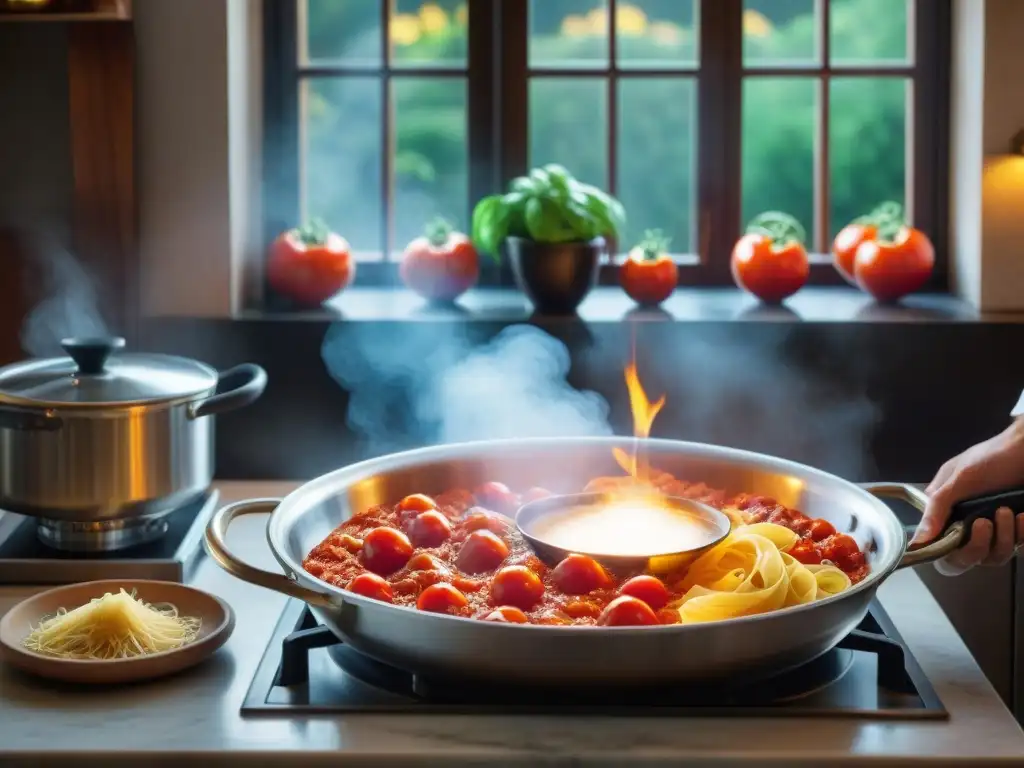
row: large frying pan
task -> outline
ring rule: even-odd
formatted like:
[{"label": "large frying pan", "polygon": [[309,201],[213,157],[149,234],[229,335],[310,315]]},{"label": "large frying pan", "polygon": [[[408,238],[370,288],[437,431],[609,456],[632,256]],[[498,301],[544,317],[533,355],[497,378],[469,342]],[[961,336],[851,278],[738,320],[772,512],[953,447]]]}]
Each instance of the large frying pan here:
[{"label": "large frying pan", "polygon": [[[770,613],[712,623],[647,627],[573,627],[502,624],[424,612],[374,601],[323,582],[303,571],[302,558],[355,510],[396,501],[409,493],[434,493],[496,479],[515,488],[543,486],[557,493],[577,492],[594,476],[619,473],[612,460],[612,447],[630,450],[633,439],[604,437],[510,440],[438,446],[385,456],[340,469],[310,481],[283,499],[257,499],[222,507],[210,521],[205,538],[211,554],[224,569],[241,579],[308,602],[316,618],[351,647],[384,662],[415,673],[524,684],[697,682],[730,677],[771,675],[810,661],[835,645],[862,621],[878,587],[894,570],[939,559],[963,544],[970,521],[980,515],[990,517],[1007,498],[980,499],[956,508],[954,519],[936,541],[911,549],[903,524],[879,497],[897,497],[922,510],[927,497],[914,487],[900,484],[856,485],[831,474],[783,459],[716,446],[664,440],[644,440],[651,465],[683,479],[700,480],[715,488],[767,495],[852,535],[867,554],[872,574],[847,591],[831,598]],[[227,527],[238,516],[271,512],[267,528],[268,542],[285,575],[260,570],[237,559],[226,546]]]}]

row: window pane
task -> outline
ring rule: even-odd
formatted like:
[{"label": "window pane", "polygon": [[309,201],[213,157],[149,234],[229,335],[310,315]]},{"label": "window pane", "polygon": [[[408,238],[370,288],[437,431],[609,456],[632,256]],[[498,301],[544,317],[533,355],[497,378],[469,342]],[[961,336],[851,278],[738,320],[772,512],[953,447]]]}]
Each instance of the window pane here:
[{"label": "window pane", "polygon": [[742,158],[742,204],[743,226],[758,214],[767,211],[781,211],[797,218],[806,229],[809,249],[814,243],[815,128],[817,123],[819,82],[816,78],[773,77],[747,77],[743,83]]},{"label": "window pane", "polygon": [[463,78],[421,78],[407,77],[393,80],[393,95],[396,137],[394,165],[394,206],[395,246],[398,250],[415,237],[422,235],[429,221],[440,216],[465,231],[467,227],[468,195],[467,86]]},{"label": "window pane", "polygon": [[529,0],[529,67],[607,67],[609,56],[608,34],[609,22],[607,3],[603,0]]},{"label": "window pane", "polygon": [[346,78],[307,80],[303,91],[304,173],[305,190],[303,216],[321,217],[333,228],[349,240],[354,250],[378,253],[382,250],[381,233],[382,209],[381,154],[383,150],[381,96],[380,80],[371,78]]},{"label": "window pane", "polygon": [[396,65],[425,64],[433,66],[465,67],[467,62],[468,36],[468,12],[465,0],[391,0],[391,14],[389,26],[389,36],[393,61]]},{"label": "window pane", "polygon": [[322,62],[326,60],[341,61],[351,64],[379,65],[382,57],[381,14],[380,0],[306,0],[300,5],[300,34],[304,39],[306,55],[301,57],[304,61]]},{"label": "window pane", "polygon": [[910,82],[902,78],[833,78],[830,88],[830,209],[831,235],[855,218],[869,212],[882,202],[894,201],[904,205],[906,194],[907,144],[906,140],[907,110]]},{"label": "window pane", "polygon": [[909,41],[911,26],[908,18],[912,9],[912,0],[830,0],[830,56],[833,64],[849,66],[908,63],[914,46]]},{"label": "window pane", "polygon": [[634,0],[617,4],[616,23],[617,63],[624,67],[662,66],[696,67],[698,63],[699,32],[696,1],[692,0],[671,0],[670,4],[662,0]]},{"label": "window pane", "polygon": [[820,64],[820,21],[816,12],[817,4],[815,0],[744,0],[743,25],[743,57],[745,66],[815,66]]},{"label": "window pane", "polygon": [[533,78],[530,84],[529,116],[530,136],[530,163],[534,166],[552,162],[561,164],[580,180],[603,187],[607,186],[607,130],[608,126],[607,81],[603,78]]},{"label": "window pane", "polygon": [[618,196],[629,213],[627,229],[620,247],[624,251],[637,241],[646,229],[661,229],[672,239],[671,250],[675,253],[695,253],[694,212],[694,167],[693,160],[697,122],[696,118],[695,83],[689,79],[664,79],[628,78],[618,82]]}]

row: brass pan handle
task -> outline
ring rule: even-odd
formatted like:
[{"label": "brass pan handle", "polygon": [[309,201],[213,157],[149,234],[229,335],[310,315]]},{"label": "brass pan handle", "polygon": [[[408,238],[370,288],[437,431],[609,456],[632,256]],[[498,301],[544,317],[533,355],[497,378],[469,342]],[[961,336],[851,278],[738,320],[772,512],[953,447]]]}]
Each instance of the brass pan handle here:
[{"label": "brass pan handle", "polygon": [[244,562],[231,553],[226,544],[227,531],[232,521],[238,517],[255,514],[268,514],[274,511],[280,503],[280,499],[263,498],[237,502],[226,506],[216,511],[207,526],[205,534],[206,547],[212,558],[228,573],[244,581],[285,594],[316,606],[337,608],[338,604],[327,595],[304,587],[285,575],[260,569]]},{"label": "brass pan handle", "polygon": [[[923,544],[910,544],[909,540],[914,530],[911,526],[906,527],[907,544],[906,548],[897,568],[912,567],[941,559],[950,554],[966,542],[964,521],[954,519],[938,538]],[[894,498],[908,503],[923,514],[929,499],[928,495],[922,490],[915,486],[903,483],[868,483],[861,486],[870,493],[880,498]]]}]

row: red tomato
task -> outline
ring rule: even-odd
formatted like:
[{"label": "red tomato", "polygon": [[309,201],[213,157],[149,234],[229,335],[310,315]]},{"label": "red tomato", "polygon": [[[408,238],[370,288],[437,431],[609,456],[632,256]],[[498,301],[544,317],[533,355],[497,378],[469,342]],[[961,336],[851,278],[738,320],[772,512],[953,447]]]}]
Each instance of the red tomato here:
[{"label": "red tomato", "polygon": [[453,231],[446,222],[436,221],[428,227],[426,236],[415,239],[406,247],[399,270],[400,278],[408,288],[430,301],[453,301],[475,284],[479,276],[479,256],[467,235]]},{"label": "red tomato", "polygon": [[870,240],[863,243],[858,247],[854,264],[854,274],[858,285],[880,302],[893,302],[924,287],[931,276],[935,261],[934,248],[927,236],[919,230],[904,226],[893,242]]},{"label": "red tomato", "polygon": [[620,594],[636,598],[644,602],[656,612],[667,604],[670,598],[670,594],[664,583],[657,578],[649,575],[638,575],[625,582],[620,589]]},{"label": "red tomato", "polygon": [[464,607],[468,604],[468,600],[464,594],[454,587],[446,583],[438,583],[429,586],[420,593],[416,605],[419,610],[423,611],[441,613],[450,613]]},{"label": "red tomato", "polygon": [[821,543],[821,552],[824,558],[835,562],[839,562],[860,552],[859,548],[855,540],[851,537],[845,534],[837,534]]},{"label": "red tomato", "polygon": [[800,540],[792,546],[788,552],[795,560],[806,565],[818,564],[822,561],[822,556],[818,551],[812,541],[806,540]]},{"label": "red tomato", "polygon": [[438,507],[437,503],[430,497],[423,494],[412,494],[402,499],[396,507],[399,512],[424,512],[430,510],[436,510]]},{"label": "red tomato", "polygon": [[578,554],[570,554],[558,564],[552,573],[552,580],[562,593],[573,595],[579,595],[586,594],[596,589],[609,587],[612,583],[612,578],[602,566],[590,557]]},{"label": "red tomato", "polygon": [[814,541],[820,541],[836,533],[835,528],[828,522],[822,519],[816,519],[810,522],[809,530],[810,536]]},{"label": "red tomato", "polygon": [[489,530],[500,536],[508,533],[512,525],[510,520],[480,508],[474,508],[457,524],[463,535],[476,530]]},{"label": "red tomato", "polygon": [[530,610],[543,598],[544,588],[539,576],[525,566],[517,565],[504,567],[496,573],[491,583],[490,596],[493,605],[509,605],[525,610]]},{"label": "red tomato", "polygon": [[631,250],[620,270],[620,282],[627,295],[639,304],[645,306],[655,306],[660,304],[672,294],[678,285],[678,267],[666,251],[669,242],[657,231],[648,231],[639,245]]},{"label": "red tomato", "polygon": [[852,223],[841,230],[837,235],[833,243],[832,251],[834,259],[834,265],[839,273],[851,284],[856,284],[854,272],[854,264],[857,251],[861,244],[877,237],[877,227],[871,224]]},{"label": "red tomato", "polygon": [[441,513],[435,510],[428,510],[417,515],[408,526],[409,538],[416,547],[438,547],[451,536],[451,525],[448,519]]},{"label": "red tomato", "polygon": [[808,257],[803,245],[794,240],[778,248],[767,235],[753,233],[745,235],[737,242],[732,253],[731,266],[733,277],[737,285],[767,303],[778,303],[799,291],[807,282],[810,271]]},{"label": "red tomato", "polygon": [[528,618],[522,610],[513,606],[501,606],[491,611],[484,617],[483,621],[488,621],[506,623],[528,623]]},{"label": "red tomato", "polygon": [[509,554],[509,549],[505,542],[491,531],[485,530],[477,530],[470,534],[460,549],[457,562],[459,568],[462,572],[470,574],[477,574],[495,570]]},{"label": "red tomato", "polygon": [[380,576],[373,573],[362,573],[349,581],[346,589],[356,594],[384,602],[392,602],[393,596],[391,585]]},{"label": "red tomato", "polygon": [[598,626],[638,626],[655,625],[660,623],[657,615],[646,602],[631,596],[621,596],[610,602],[602,612],[597,621]]},{"label": "red tomato", "polygon": [[521,500],[523,504],[552,496],[552,492],[540,487],[531,488],[523,494]]},{"label": "red tomato", "polygon": [[350,284],[355,276],[355,264],[351,257],[349,244],[344,238],[332,232],[321,222],[313,222],[305,227],[288,231],[279,236],[271,245],[266,270],[267,281],[274,291],[301,306],[308,307],[317,307]]},{"label": "red tomato", "polygon": [[474,494],[479,504],[487,509],[504,514],[514,514],[519,504],[518,497],[505,485],[498,482],[488,482],[475,489]]},{"label": "red tomato", "polygon": [[447,567],[438,559],[432,554],[426,552],[422,552],[413,556],[408,562],[406,567],[411,571],[448,571]]},{"label": "red tomato", "polygon": [[364,566],[369,570],[381,575],[388,575],[399,570],[407,563],[413,552],[413,546],[405,534],[391,527],[377,527],[368,532],[364,538],[360,556]]}]

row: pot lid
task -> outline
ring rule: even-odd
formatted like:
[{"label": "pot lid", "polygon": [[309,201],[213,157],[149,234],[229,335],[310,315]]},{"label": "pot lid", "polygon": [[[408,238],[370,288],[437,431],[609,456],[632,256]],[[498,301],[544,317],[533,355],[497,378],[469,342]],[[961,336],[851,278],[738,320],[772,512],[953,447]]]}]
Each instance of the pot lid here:
[{"label": "pot lid", "polygon": [[183,399],[208,392],[216,387],[218,375],[212,368],[191,359],[159,354],[114,354],[125,346],[125,339],[117,337],[69,338],[60,342],[69,357],[30,360],[0,369],[0,401],[24,405],[59,407],[101,405],[133,405]]}]

